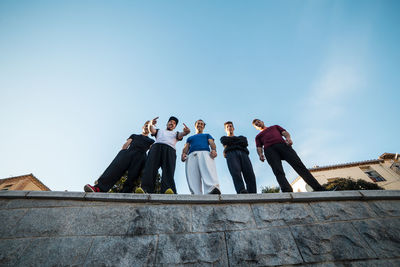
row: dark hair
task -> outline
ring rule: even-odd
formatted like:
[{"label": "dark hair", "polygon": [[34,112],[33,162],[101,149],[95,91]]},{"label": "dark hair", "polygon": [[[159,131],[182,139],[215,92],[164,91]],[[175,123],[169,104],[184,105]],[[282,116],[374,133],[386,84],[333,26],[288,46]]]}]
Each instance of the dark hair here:
[{"label": "dark hair", "polygon": [[252,122],[253,126],[257,120],[260,120],[256,118],[256,120],[255,118]]},{"label": "dark hair", "polygon": [[224,127],[226,127],[227,124],[232,124],[233,127],[233,122],[231,121],[227,121],[224,123]]},{"label": "dark hair", "polygon": [[205,127],[206,123],[201,119],[197,119],[199,120],[196,120],[194,125],[196,126],[196,125],[198,121],[202,121],[204,124]]},{"label": "dark hair", "polygon": [[172,120],[174,120],[176,123],[177,126],[179,121],[176,117],[172,116],[171,116],[168,121],[168,122]]}]

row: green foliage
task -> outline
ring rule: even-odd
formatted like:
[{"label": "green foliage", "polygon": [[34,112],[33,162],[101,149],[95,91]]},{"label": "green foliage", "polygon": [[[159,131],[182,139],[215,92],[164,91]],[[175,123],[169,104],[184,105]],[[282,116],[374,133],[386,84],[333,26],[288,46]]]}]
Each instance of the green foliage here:
[{"label": "green foliage", "polygon": [[339,178],[322,185],[324,187],[328,190],[332,190],[335,189],[336,191],[353,190],[383,190],[383,188],[374,183],[365,181],[365,180],[360,179],[356,180],[356,181],[350,178]]},{"label": "green foliage", "polygon": [[127,172],[124,173],[124,174],[114,185],[108,192],[111,193],[118,193],[122,191],[124,182],[127,180]]},{"label": "green foliage", "polygon": [[280,191],[280,187],[278,186],[274,187],[264,186],[266,187],[262,187],[262,193],[279,193]]}]

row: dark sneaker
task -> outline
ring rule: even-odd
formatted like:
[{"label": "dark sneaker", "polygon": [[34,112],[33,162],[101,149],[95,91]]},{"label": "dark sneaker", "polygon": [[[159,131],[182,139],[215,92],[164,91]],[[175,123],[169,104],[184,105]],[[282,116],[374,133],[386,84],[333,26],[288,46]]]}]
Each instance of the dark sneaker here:
[{"label": "dark sneaker", "polygon": [[221,194],[220,190],[216,187],[208,194],[219,194],[220,195]]},{"label": "dark sneaker", "polygon": [[165,192],[165,194],[174,194],[174,191],[170,188],[168,188]]},{"label": "dark sneaker", "polygon": [[240,194],[248,194],[248,191],[246,189],[242,189],[239,193]]},{"label": "dark sneaker", "polygon": [[92,186],[88,184],[87,183],[84,187],[84,191],[87,192],[101,192],[99,187],[95,186]]},{"label": "dark sneaker", "polygon": [[136,194],[144,194],[145,192],[141,187],[137,187],[135,191]]}]

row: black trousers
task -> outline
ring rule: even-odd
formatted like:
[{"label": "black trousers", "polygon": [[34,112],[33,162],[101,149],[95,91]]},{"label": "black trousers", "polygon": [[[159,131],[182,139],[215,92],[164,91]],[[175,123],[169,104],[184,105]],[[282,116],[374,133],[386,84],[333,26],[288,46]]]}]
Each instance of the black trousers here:
[{"label": "black trousers", "polygon": [[313,176],[310,172],[305,166],[302,162],[293,148],[285,143],[279,143],[268,147],[264,149],[265,156],[275,175],[282,191],[283,192],[293,192],[293,190],[286,178],[282,165],[282,160],[286,160],[293,168],[304,180],[307,184],[311,186],[315,191],[324,191],[324,189]]},{"label": "black trousers", "polygon": [[[250,160],[248,156],[244,151],[238,150],[234,150],[226,153],[226,158],[229,171],[232,177],[236,192],[239,194],[242,190],[246,189],[250,193],[257,193],[256,181],[252,165]],[[244,187],[243,179],[246,184],[246,188]],[[243,178],[242,177],[243,173]]]},{"label": "black trousers", "polygon": [[98,186],[102,192],[108,192],[114,185],[123,175],[128,170],[128,176],[126,181],[123,186],[122,192],[127,192],[131,193],[133,189],[135,180],[139,179],[140,174],[144,167],[146,159],[146,153],[141,151],[133,150],[129,150],[125,149],[120,151],[108,167],[100,177],[96,186]]},{"label": "black trousers", "polygon": [[176,150],[170,146],[165,144],[156,143],[152,145],[149,152],[147,161],[146,162],[143,175],[141,181],[141,186],[144,191],[148,193],[154,193],[156,179],[159,167],[161,167],[162,171],[161,182],[161,193],[163,193],[170,188],[177,194],[174,179],[174,175],[176,163]]}]

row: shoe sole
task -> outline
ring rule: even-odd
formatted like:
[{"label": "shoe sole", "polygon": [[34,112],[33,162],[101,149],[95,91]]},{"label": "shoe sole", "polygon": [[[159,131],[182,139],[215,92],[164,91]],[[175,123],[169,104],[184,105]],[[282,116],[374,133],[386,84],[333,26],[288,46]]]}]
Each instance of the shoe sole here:
[{"label": "shoe sole", "polygon": [[85,185],[84,187],[84,191],[87,192],[95,192],[89,185]]},{"label": "shoe sole", "polygon": [[167,189],[165,192],[165,194],[174,194],[173,190],[171,189]]},{"label": "shoe sole", "polygon": [[210,193],[211,194],[216,194],[220,195],[221,193],[219,189],[218,188],[214,188]]},{"label": "shoe sole", "polygon": [[141,188],[137,188],[135,191],[136,194],[144,194],[145,193],[143,189]]}]

